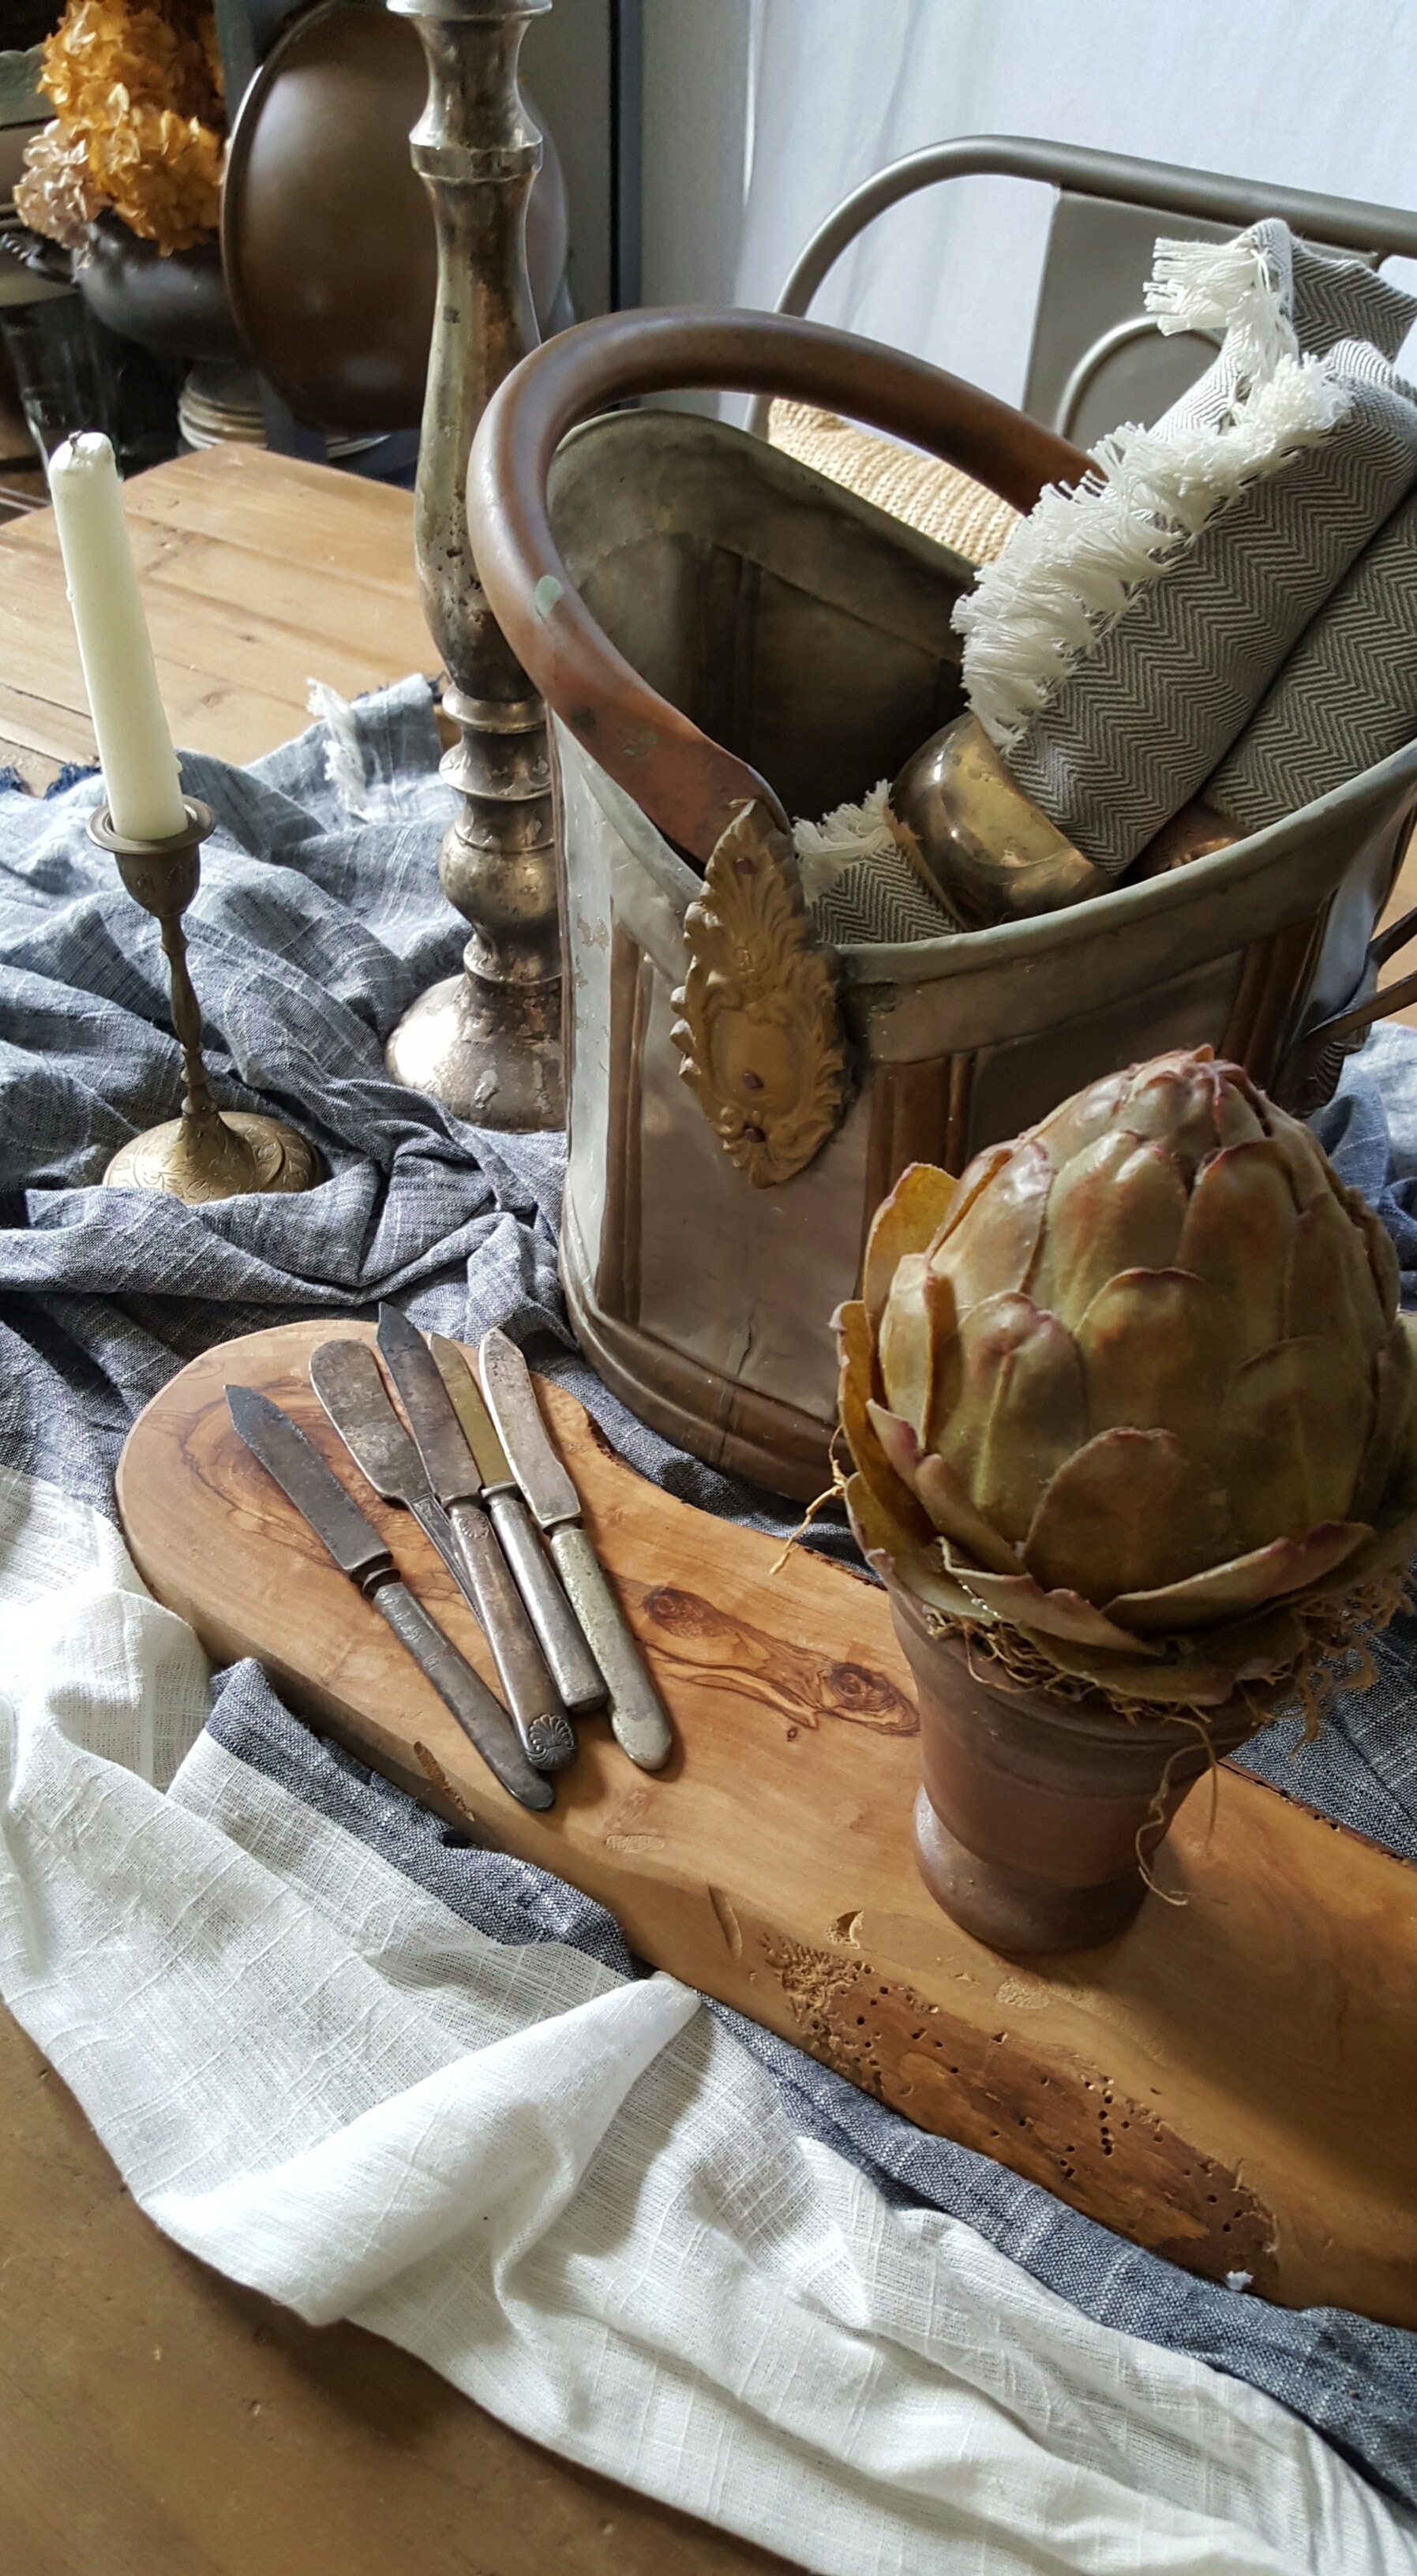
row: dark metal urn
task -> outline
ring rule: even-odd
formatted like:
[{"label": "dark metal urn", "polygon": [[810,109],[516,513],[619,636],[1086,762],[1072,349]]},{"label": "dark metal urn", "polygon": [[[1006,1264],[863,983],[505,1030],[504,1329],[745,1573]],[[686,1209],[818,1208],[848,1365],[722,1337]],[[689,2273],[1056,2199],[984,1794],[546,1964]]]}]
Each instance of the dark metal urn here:
[{"label": "dark metal urn", "polygon": [[109,211],[90,224],[88,256],[75,275],[88,307],[106,327],[163,358],[178,361],[207,360],[238,361],[244,353],[225,289],[219,241],[215,233],[187,250],[165,255],[154,242],[141,238]]},{"label": "dark metal urn", "polygon": [[1073,1704],[1040,1689],[1018,1688],[956,1636],[932,1633],[914,1598],[890,1586],[893,1622],[915,1679],[920,1707],[923,1780],[915,1808],[915,1848],[922,1877],[934,1898],[963,1928],[998,1952],[1018,1956],[1085,1950],[1112,1939],[1131,1923],[1147,1891],[1139,1862],[1158,1849],[1179,1806],[1212,1758],[1230,1753],[1253,1732],[1261,1714],[1252,1701],[1234,1698],[1206,1715],[1205,1727],[1164,1715],[1130,1721],[1097,1694]]}]

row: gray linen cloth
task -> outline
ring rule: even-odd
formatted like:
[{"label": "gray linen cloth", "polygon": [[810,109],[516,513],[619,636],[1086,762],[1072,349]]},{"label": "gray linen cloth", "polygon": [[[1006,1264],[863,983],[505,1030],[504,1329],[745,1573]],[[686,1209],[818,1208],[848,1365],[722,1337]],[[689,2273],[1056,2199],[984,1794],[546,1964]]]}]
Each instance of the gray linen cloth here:
[{"label": "gray linen cloth", "polygon": [[[0,786],[0,1460],[112,1513],[115,1460],[134,1415],[182,1363],[213,1343],[301,1315],[365,1315],[389,1295],[425,1326],[470,1338],[500,1322],[588,1404],[622,1455],[665,1487],[704,1507],[785,1533],[791,1513],[675,1451],[623,1411],[575,1353],[556,1284],[554,1233],[563,1154],[558,1136],[495,1137],[463,1125],[384,1076],[382,1041],[415,994],[457,965],[465,932],[438,895],[433,858],[448,811],[426,684],[411,680],[357,707],[365,817],[352,819],[329,782],[320,727],[245,772],[186,754],[183,780],[219,817],[188,927],[212,1070],[222,1105],[277,1109],[319,1145],[329,1177],[311,1194],[193,1208],[97,1187],[108,1158],[134,1130],[177,1112],[181,1087],[156,926],[137,911],[83,831],[97,792],[93,775],[67,780],[42,804]],[[1112,2234],[987,2158],[917,2130],[783,2041],[725,2013],[780,2090],[799,2128],[848,2157],[894,2199],[952,2212],[1087,2316],[1209,2363],[1289,2405],[1385,2489],[1417,2506],[1417,2336],[1330,2307],[1297,2314],[1192,2278]],[[591,1901],[526,1863],[460,1846],[436,1819],[298,1724],[249,1663],[216,1681],[210,1727],[229,1753],[278,1778],[495,1939],[563,1941],[626,1968],[619,1930]],[[1283,1789],[1417,1860],[1417,1624],[1399,1621],[1382,1647],[1379,1688],[1342,1701],[1316,1747],[1274,1728],[1249,1763]],[[1386,1029],[1355,1063],[1319,1130],[1344,1175],[1377,1204],[1398,1245],[1408,1302],[1417,1302],[1417,1036]],[[828,1524],[814,1543],[845,1553],[845,1532]]]}]

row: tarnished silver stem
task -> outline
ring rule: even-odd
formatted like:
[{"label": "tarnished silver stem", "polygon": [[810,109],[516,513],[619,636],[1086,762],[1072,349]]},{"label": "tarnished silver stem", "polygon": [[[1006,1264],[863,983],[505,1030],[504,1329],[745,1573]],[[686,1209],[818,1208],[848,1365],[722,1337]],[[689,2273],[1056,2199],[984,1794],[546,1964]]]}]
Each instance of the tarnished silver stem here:
[{"label": "tarnished silver stem", "polygon": [[542,142],[521,101],[516,67],[525,28],[552,0],[388,0],[392,10],[415,20],[428,59],[428,105],[410,140],[413,163],[428,187],[438,235],[439,284],[422,431],[415,511],[418,564],[425,615],[450,677],[443,705],[461,733],[441,768],[464,801],[439,854],[440,881],[471,927],[463,973],[421,996],[390,1039],[387,1061],[396,1079],[433,1093],[456,1114],[492,1128],[520,1129],[561,1124],[564,1113],[560,1036],[560,933],[545,709],[501,635],[477,578],[468,538],[465,491],[469,451],[480,416],[499,383],[539,337],[526,264],[526,210]]}]

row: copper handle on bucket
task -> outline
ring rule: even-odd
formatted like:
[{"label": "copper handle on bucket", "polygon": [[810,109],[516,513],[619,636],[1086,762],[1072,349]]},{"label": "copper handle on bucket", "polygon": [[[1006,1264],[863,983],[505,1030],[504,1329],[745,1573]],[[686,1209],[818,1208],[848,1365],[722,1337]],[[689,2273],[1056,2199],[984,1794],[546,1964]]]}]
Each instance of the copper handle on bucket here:
[{"label": "copper handle on bucket", "polygon": [[738,809],[755,802],[785,824],[775,793],[746,762],[710,738],[646,683],[611,643],[578,594],[550,527],[545,496],[558,442],[577,424],[628,396],[695,387],[773,393],[837,408],[955,464],[1022,509],[1051,481],[1076,481],[1089,467],[1086,455],[1010,406],[922,361],[820,325],[752,311],[706,309],[611,314],[574,327],[527,357],[505,380],[482,417],[468,466],[468,519],[479,577],[504,636],[539,691],[589,753],[671,841],[702,868]]}]

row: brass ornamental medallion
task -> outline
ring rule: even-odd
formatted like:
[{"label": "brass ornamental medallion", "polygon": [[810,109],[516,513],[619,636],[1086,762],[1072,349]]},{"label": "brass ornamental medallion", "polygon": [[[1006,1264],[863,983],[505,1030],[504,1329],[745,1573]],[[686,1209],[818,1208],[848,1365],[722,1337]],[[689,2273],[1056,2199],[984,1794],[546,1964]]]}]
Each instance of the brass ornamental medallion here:
[{"label": "brass ornamental medallion", "polygon": [[715,846],[706,868],[703,893],[688,907],[683,924],[690,961],[685,983],[673,993],[673,1038],[682,1055],[681,1076],[692,1088],[731,1162],[759,1189],[782,1183],[804,1169],[839,1124],[847,1096],[847,1053],[838,1015],[835,970],[807,927],[795,852],[760,802],[742,806]]}]

